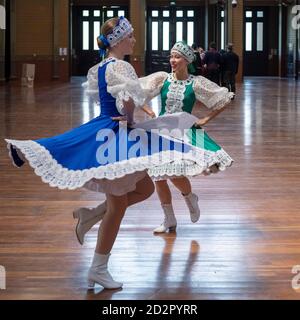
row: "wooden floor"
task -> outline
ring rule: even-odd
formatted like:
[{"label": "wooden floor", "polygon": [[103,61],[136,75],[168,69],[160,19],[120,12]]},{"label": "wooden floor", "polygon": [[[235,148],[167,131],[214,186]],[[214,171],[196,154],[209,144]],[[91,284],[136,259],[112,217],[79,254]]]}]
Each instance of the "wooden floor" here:
[{"label": "wooden floor", "polygon": [[0,290],[0,299],[300,299],[300,292],[292,289],[292,267],[300,263],[300,85],[291,80],[247,78],[238,88],[238,95],[232,106],[206,127],[208,133],[234,158],[235,162],[231,168],[217,175],[192,179],[194,190],[200,197],[201,219],[197,224],[191,224],[186,206],[179,193],[174,189],[174,204],[179,225],[177,234],[154,236],[151,230],[163,220],[158,199],[155,194],[147,201],[128,209],[112,253],[110,269],[115,278],[124,282],[123,289],[115,291],[98,289],[91,291],[86,291],[86,276],[93,254],[97,233],[97,226],[87,235],[86,243],[83,247],[78,244],[74,232],[75,222],[72,217],[72,209],[82,206],[95,206],[104,199],[103,195],[84,190],[70,191],[60,191],[42,183],[27,165],[18,170],[10,164],[3,138],[32,139],[58,134],[89,120],[99,113],[98,109],[83,92],[80,86],[81,79],[74,79],[71,84],[36,87],[32,90],[15,86],[0,88],[0,252],[0,264],[6,268],[7,277],[6,290]]}]

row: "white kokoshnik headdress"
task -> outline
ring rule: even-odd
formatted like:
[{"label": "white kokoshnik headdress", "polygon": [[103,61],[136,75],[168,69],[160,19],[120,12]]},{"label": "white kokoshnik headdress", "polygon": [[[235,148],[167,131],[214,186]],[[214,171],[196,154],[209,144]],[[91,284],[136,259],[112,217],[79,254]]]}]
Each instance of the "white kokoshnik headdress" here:
[{"label": "white kokoshnik headdress", "polygon": [[182,56],[190,63],[192,63],[195,59],[195,55],[193,49],[184,42],[183,41],[179,41],[178,43],[177,41],[171,50],[171,52],[174,51],[178,53]]},{"label": "white kokoshnik headdress", "polygon": [[128,20],[124,17],[119,17],[117,25],[113,28],[113,32],[109,34],[106,36],[102,34],[98,37],[104,43],[106,47],[113,47],[123,40],[125,38],[131,33],[135,30],[133,28],[132,26]]}]

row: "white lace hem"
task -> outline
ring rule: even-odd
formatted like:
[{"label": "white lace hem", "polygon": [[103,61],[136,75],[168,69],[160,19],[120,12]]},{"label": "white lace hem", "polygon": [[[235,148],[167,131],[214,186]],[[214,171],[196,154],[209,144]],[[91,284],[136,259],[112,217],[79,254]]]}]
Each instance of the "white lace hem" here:
[{"label": "white lace hem", "polygon": [[169,178],[187,177],[191,177],[202,174],[207,175],[221,171],[225,170],[232,165],[233,159],[222,149],[218,150],[220,151],[215,152],[213,156],[208,160],[207,164],[201,166],[198,162],[188,160],[184,161],[169,163],[152,168],[147,171],[149,175],[154,181],[165,180]]},{"label": "white lace hem", "polygon": [[[35,174],[41,177],[42,181],[49,184],[52,187],[56,187],[60,189],[66,189],[73,190],[83,186],[92,179],[103,179],[114,180],[136,172],[142,171],[165,164],[174,162],[175,161],[190,160],[195,162],[204,169],[206,162],[209,164],[205,159],[211,158],[214,153],[194,148],[188,153],[183,153],[176,151],[164,151],[154,155],[131,159],[104,166],[81,170],[70,170],[62,166],[54,159],[46,148],[34,141],[30,140],[25,141],[5,139],[8,144],[7,146],[10,151],[11,144],[22,153],[28,161],[30,165],[34,170]],[[14,163],[14,160],[9,151],[9,153]]]}]

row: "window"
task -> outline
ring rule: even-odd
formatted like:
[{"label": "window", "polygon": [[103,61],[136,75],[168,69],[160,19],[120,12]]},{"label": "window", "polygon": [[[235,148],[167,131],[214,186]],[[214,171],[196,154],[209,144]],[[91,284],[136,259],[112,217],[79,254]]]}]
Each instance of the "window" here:
[{"label": "window", "polygon": [[89,50],[89,22],[87,21],[83,21],[83,50]]},{"label": "window", "polygon": [[176,10],[176,17],[183,17],[183,11],[182,10],[178,10],[177,12]]},{"label": "window", "polygon": [[246,22],[246,51],[252,51],[252,22]]},{"label": "window", "polygon": [[158,22],[154,21],[152,23],[152,50],[157,51],[158,49]]},{"label": "window", "polygon": [[183,39],[183,22],[176,22],[176,42],[178,41],[182,41]]},{"label": "window", "polygon": [[80,23],[76,29],[78,34],[74,34],[73,37],[80,37],[80,38],[76,45],[76,50],[81,51],[85,58],[88,51],[90,56],[99,59],[97,51],[99,50],[97,40],[101,32],[102,21],[108,19],[106,18],[115,17],[121,15],[125,16],[127,14],[127,10],[125,6],[109,7],[99,5],[92,7],[87,6],[85,7],[81,7],[78,12],[80,16]]},{"label": "window", "polygon": [[108,10],[107,13],[107,17],[110,17],[108,18],[114,17],[114,13],[113,10]]},{"label": "window", "polygon": [[246,18],[252,18],[252,11],[246,11]]},{"label": "window", "polygon": [[98,50],[99,49],[98,47],[97,38],[100,34],[100,22],[98,21],[94,21],[94,50]]},{"label": "window", "polygon": [[167,58],[168,54],[167,52],[176,41],[186,41],[190,46],[196,41],[198,30],[196,30],[197,20],[197,11],[192,7],[186,8],[184,9],[180,7],[174,10],[166,8],[156,8],[155,7],[148,9],[147,14],[147,42],[146,40],[147,47],[147,51],[160,51],[158,52],[153,52],[155,59],[157,59],[159,53],[161,61],[162,60]]},{"label": "window", "polygon": [[221,45],[221,49],[224,50],[225,48],[225,21],[224,23],[225,14],[224,10],[221,10],[220,17],[221,15],[220,21],[221,19],[221,24],[220,29],[221,27],[220,34],[221,38],[220,41]]},{"label": "window", "polygon": [[163,50],[165,51],[169,51],[170,49],[170,41],[169,34],[170,36],[169,27],[169,22],[163,22]]},{"label": "window", "polygon": [[263,18],[264,16],[264,12],[262,11],[257,11],[257,17],[259,18]]},{"label": "window", "polygon": [[224,22],[221,22],[221,49],[224,50],[225,48],[224,44],[225,40],[225,26]]},{"label": "window", "polygon": [[187,16],[190,17],[194,17],[194,10],[188,10],[187,12]]},{"label": "window", "polygon": [[263,24],[262,22],[258,22],[257,25],[257,51],[263,51]]},{"label": "window", "polygon": [[191,46],[194,42],[194,22],[188,22],[187,25],[187,41],[188,45],[190,45]]}]

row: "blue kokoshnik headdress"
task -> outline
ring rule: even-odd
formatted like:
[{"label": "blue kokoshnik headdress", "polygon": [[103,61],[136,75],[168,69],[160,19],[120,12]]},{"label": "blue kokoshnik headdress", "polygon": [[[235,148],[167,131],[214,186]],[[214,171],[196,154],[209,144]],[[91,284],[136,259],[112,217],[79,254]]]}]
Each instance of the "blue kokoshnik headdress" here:
[{"label": "blue kokoshnik headdress", "polygon": [[[119,17],[117,25],[113,28],[113,32],[110,34],[106,36],[102,34],[97,38],[102,41],[107,49],[109,47],[113,47],[116,45],[129,35],[129,34],[133,32],[134,30],[132,26],[128,20],[124,17],[120,16],[122,17]],[[100,48],[100,55],[103,56],[106,54],[106,49],[104,49]]]}]

